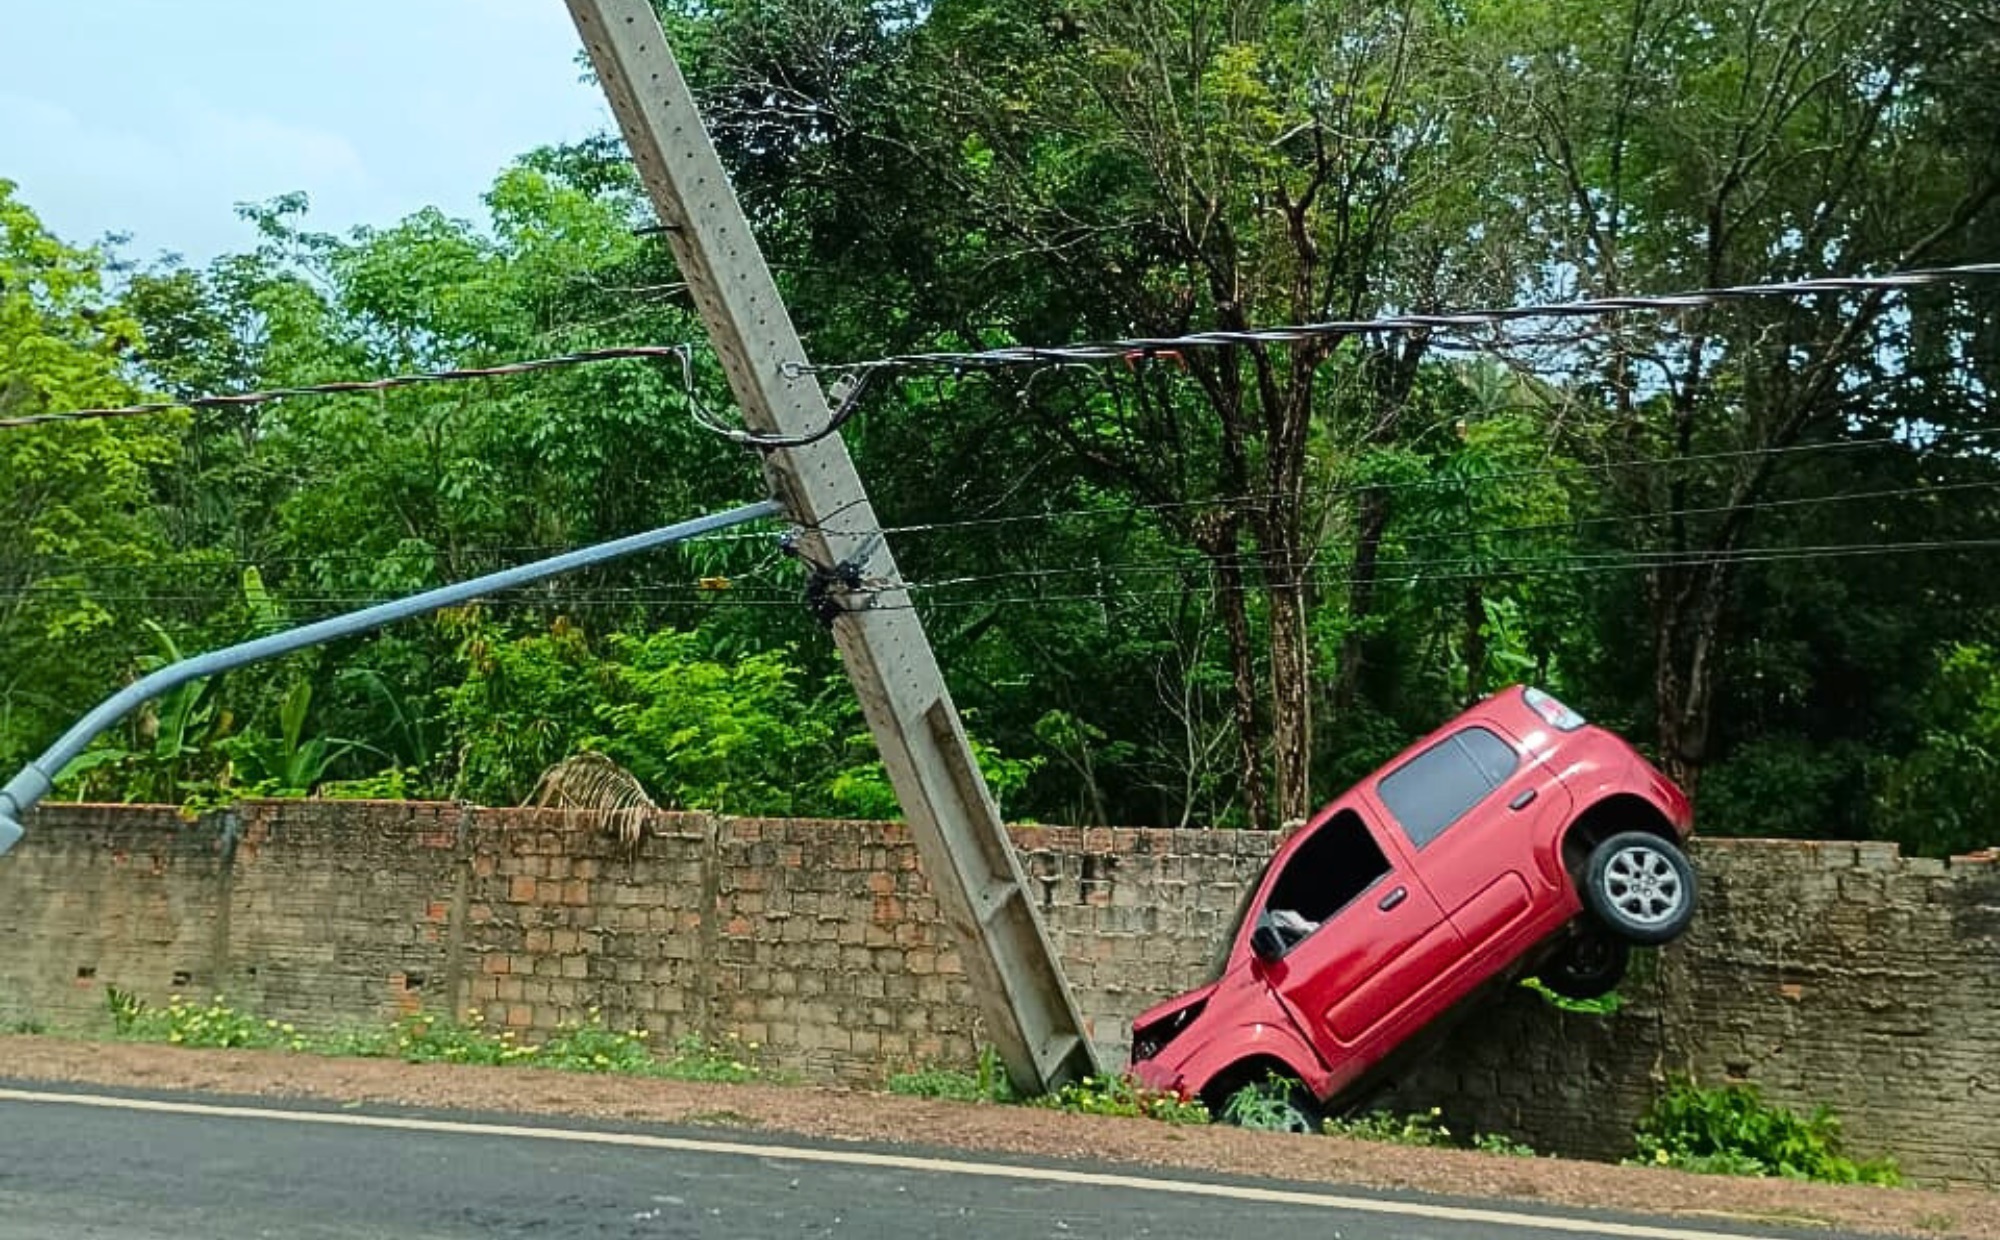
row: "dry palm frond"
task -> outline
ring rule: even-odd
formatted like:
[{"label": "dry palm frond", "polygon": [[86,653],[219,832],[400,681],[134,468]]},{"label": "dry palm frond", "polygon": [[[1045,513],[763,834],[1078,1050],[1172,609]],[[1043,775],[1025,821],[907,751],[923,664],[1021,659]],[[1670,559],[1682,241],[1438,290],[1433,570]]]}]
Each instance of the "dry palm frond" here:
[{"label": "dry palm frond", "polygon": [[617,837],[629,855],[636,855],[642,841],[647,818],[659,809],[636,777],[605,754],[584,750],[547,769],[540,777],[528,803],[537,808],[587,811],[604,815],[606,832]]}]

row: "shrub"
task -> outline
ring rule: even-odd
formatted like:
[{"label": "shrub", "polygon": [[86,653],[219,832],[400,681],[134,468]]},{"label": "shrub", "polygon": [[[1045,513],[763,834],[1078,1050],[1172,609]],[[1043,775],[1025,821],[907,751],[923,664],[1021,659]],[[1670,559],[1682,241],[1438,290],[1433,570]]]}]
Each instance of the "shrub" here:
[{"label": "shrub", "polygon": [[1785,1177],[1842,1183],[1899,1184],[1901,1177],[1892,1159],[1857,1162],[1843,1155],[1839,1121],[1824,1105],[1803,1117],[1786,1108],[1764,1102],[1755,1086],[1747,1084],[1705,1088],[1688,1079],[1675,1079],[1653,1105],[1636,1131],[1637,1162],[1707,1173]]}]

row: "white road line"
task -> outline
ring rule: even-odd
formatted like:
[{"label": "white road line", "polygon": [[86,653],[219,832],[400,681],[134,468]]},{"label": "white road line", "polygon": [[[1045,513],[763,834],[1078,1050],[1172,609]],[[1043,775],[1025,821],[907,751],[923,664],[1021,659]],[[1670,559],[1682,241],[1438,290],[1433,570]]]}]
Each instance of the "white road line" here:
[{"label": "white road line", "polygon": [[1636,1240],[1763,1240],[1743,1234],[1332,1194],[927,1157],[624,1133],[220,1105],[7,1089],[0,1089],[0,1102],[62,1105],[110,1110],[367,1129],[525,1139],[766,1159],[1119,1189],[1505,1227],[1534,1229]]}]

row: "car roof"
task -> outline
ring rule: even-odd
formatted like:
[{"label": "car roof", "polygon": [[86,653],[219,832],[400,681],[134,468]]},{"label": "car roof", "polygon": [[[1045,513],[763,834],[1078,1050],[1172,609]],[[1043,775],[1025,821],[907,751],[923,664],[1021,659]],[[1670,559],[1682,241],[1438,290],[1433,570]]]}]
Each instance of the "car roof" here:
[{"label": "car roof", "polygon": [[[1341,807],[1352,803],[1358,794],[1371,787],[1384,776],[1405,764],[1446,737],[1473,723],[1484,722],[1495,723],[1508,731],[1510,740],[1518,741],[1522,716],[1533,717],[1523,698],[1525,686],[1513,684],[1493,692],[1412,742],[1394,756],[1320,806],[1308,819],[1308,826],[1318,826]],[[1507,709],[1511,702],[1518,710]]]}]

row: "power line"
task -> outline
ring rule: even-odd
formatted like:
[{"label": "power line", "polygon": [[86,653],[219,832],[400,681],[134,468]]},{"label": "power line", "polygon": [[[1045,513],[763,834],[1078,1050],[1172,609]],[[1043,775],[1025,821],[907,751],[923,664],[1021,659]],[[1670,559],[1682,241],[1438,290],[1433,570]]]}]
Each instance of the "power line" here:
[{"label": "power line", "polygon": [[[1470,571],[1371,576],[1376,585],[1424,584],[1534,577],[1576,576],[1682,567],[1699,567],[1716,563],[1745,564],[1816,561],[1870,556],[1948,552],[1968,553],[2000,548],[2000,539],[1979,539],[1840,544],[1800,548],[1755,547],[1724,554],[1659,552],[1636,553],[1589,564],[1557,563],[1511,568],[1493,567]],[[927,598],[922,605],[927,608],[993,607],[1071,602],[1097,603],[1185,596],[1185,588],[1149,590],[1113,590],[1063,594],[1030,594],[996,598],[961,599]],[[1314,570],[1309,575],[1317,585],[1351,584],[1357,577]],[[1263,585],[1248,582],[1232,587],[1210,586],[1213,593],[1251,593],[1263,591]],[[927,583],[913,583],[903,588],[914,594],[924,592]],[[877,603],[876,608],[918,605]]]},{"label": "power line", "polygon": [[[2000,262],[1913,270],[1870,277],[1832,277],[1708,288],[1673,294],[1606,298],[1429,314],[1412,314],[1244,330],[1199,332],[1170,337],[1139,337],[1057,346],[1010,346],[980,351],[911,353],[858,362],[787,366],[787,374],[854,371],[861,380],[882,369],[965,369],[1120,361],[1197,348],[1218,348],[1360,335],[1462,330],[1531,319],[1599,316],[1630,311],[1671,311],[1754,299],[1904,289],[2000,275]],[[675,359],[681,362],[692,390],[691,345],[609,347],[489,366],[460,368],[173,400],[49,412],[0,419],[0,430],[62,422],[142,416],[186,408],[247,407],[292,397],[378,392],[418,385],[510,376],[559,367],[622,359]],[[751,447],[794,447],[830,434],[857,409],[863,386],[850,388],[827,425],[802,436],[772,437],[731,428],[697,411],[697,420],[706,428]]]},{"label": "power line", "polygon": [[[1742,509],[1757,511],[1963,492],[2000,489],[2000,478],[1981,481],[1893,488],[1769,500],[1739,505],[1711,505],[1523,524],[1463,526],[1438,530],[1398,530],[1391,541],[1401,543],[1431,543],[1450,539],[1568,531],[1590,526],[1621,526],[1684,517],[1725,513]],[[1179,559],[1128,561],[1007,570],[927,582],[923,589],[1006,580],[1057,576],[1174,574],[1215,567],[1262,568],[1266,557],[1253,549],[1228,556],[1210,557],[1191,552]],[[1491,556],[1471,555],[1422,559],[1378,559],[1378,566],[1399,566],[1484,561]],[[1568,558],[1588,558],[1625,552],[1574,552]]]},{"label": "power line", "polygon": [[[1717,461],[1885,446],[1923,449],[1940,442],[2000,433],[2000,426],[1930,432],[1921,444],[1891,436],[1834,440],[1778,447],[1734,449],[1674,456],[1626,458],[1600,462],[1581,462],[1468,475],[1381,482],[1345,483],[1303,490],[1298,498],[1327,498],[1368,493],[1465,487],[1495,482],[1609,472],[1658,466],[1712,463]],[[1271,491],[1253,491],[1231,495],[1152,503],[1125,503],[999,516],[884,526],[883,534],[918,534],[970,528],[1067,519],[1120,516],[1136,513],[1159,513],[1226,506],[1252,505],[1283,497]]]},{"label": "power line", "polygon": [[[396,550],[194,559],[147,564],[96,564],[56,556],[32,562],[50,569],[98,577],[236,571],[277,567],[377,563],[390,559],[434,560],[445,555],[473,562],[523,555],[538,558],[574,549],[574,544],[437,546],[403,555]],[[1464,537],[1551,532],[1601,526],[1621,526],[1676,518],[1722,514],[1741,508],[1767,510],[2000,489],[2000,478],[1762,500],[1742,505],[1707,505],[1509,525],[1470,525],[1438,530],[1398,530],[1398,542],[1425,542]],[[1333,495],[1369,490],[1397,491],[1471,485],[1526,476],[1632,467],[1760,453],[1762,449],[1695,457],[1638,458],[1593,464],[1576,464],[1523,471],[1505,471],[1455,478],[1355,484],[1308,494]],[[1267,492],[1246,496],[1187,501],[1172,505],[1127,505],[883,527],[884,534],[923,533],[978,526],[1070,518],[1104,518],[1168,507],[1205,506],[1269,497]],[[1263,557],[1253,550],[1222,558],[1128,562],[1043,570],[1016,570],[951,579],[955,582],[987,581],[1050,573],[1173,571],[1202,564],[1260,565]],[[688,546],[751,541],[776,544],[778,534],[727,531],[688,541]],[[1768,451],[1803,451],[1902,443],[1894,438],[1829,442]],[[1933,438],[1956,438],[2000,431],[2000,427],[1940,432]],[[722,574],[740,585],[757,571]]]},{"label": "power line", "polygon": [[[1520,564],[1518,558],[1465,556],[1422,560],[1385,560],[1379,564],[1394,569],[1446,567],[1452,571],[1376,572],[1369,579],[1382,586],[1574,576],[1711,565],[1807,562],[1887,555],[1976,552],[2000,549],[2000,537],[1781,547],[1764,546],[1722,551],[1639,550],[1565,555],[1545,564]],[[700,604],[706,607],[798,607],[797,594],[744,593],[734,589],[710,590],[692,584],[669,593],[660,586],[595,588],[567,594],[557,588],[537,598],[524,589],[480,599],[480,605],[497,607],[614,608]],[[958,599],[930,596],[929,591],[968,584],[966,579],[875,587],[871,607],[880,610],[914,609],[919,603],[884,603],[879,596],[899,591],[924,597],[922,608],[994,607],[1072,602],[1099,603],[1185,596],[1187,589],[1113,590]],[[216,596],[133,594],[92,596],[100,602],[214,604]],[[375,601],[370,595],[281,597],[284,606],[353,607]],[[1352,584],[1358,575],[1313,565],[1304,575],[1317,586]],[[1247,581],[1233,587],[1209,586],[1211,593],[1257,593],[1266,587]],[[1035,577],[1067,576],[1069,568],[1036,572]],[[31,597],[33,589],[0,594],[9,600]]]},{"label": "power line", "polygon": [[1083,364],[1124,361],[1187,350],[1305,342],[1309,340],[1431,331],[1449,332],[1502,325],[1523,320],[1604,316],[1627,311],[1664,312],[1766,298],[1796,298],[1822,294],[1888,291],[2000,276],[2000,262],[1901,271],[1877,276],[1820,278],[1715,287],[1661,295],[1626,296],[1438,313],[1418,313],[1252,329],[1196,332],[1170,337],[1136,337],[1054,346],[1016,345],[976,351],[912,353],[861,362],[792,366],[792,373],[894,369],[989,369],[1030,365]]},{"label": "power line", "polygon": [[197,396],[182,400],[145,402],[126,405],[50,412],[0,419],[0,430],[55,423],[149,415],[181,409],[248,407],[294,397],[380,392],[419,385],[503,377],[563,367],[623,359],[679,360],[684,369],[691,366],[692,345],[610,347],[482,367],[469,367],[399,375],[365,380],[338,381],[241,393]]}]

